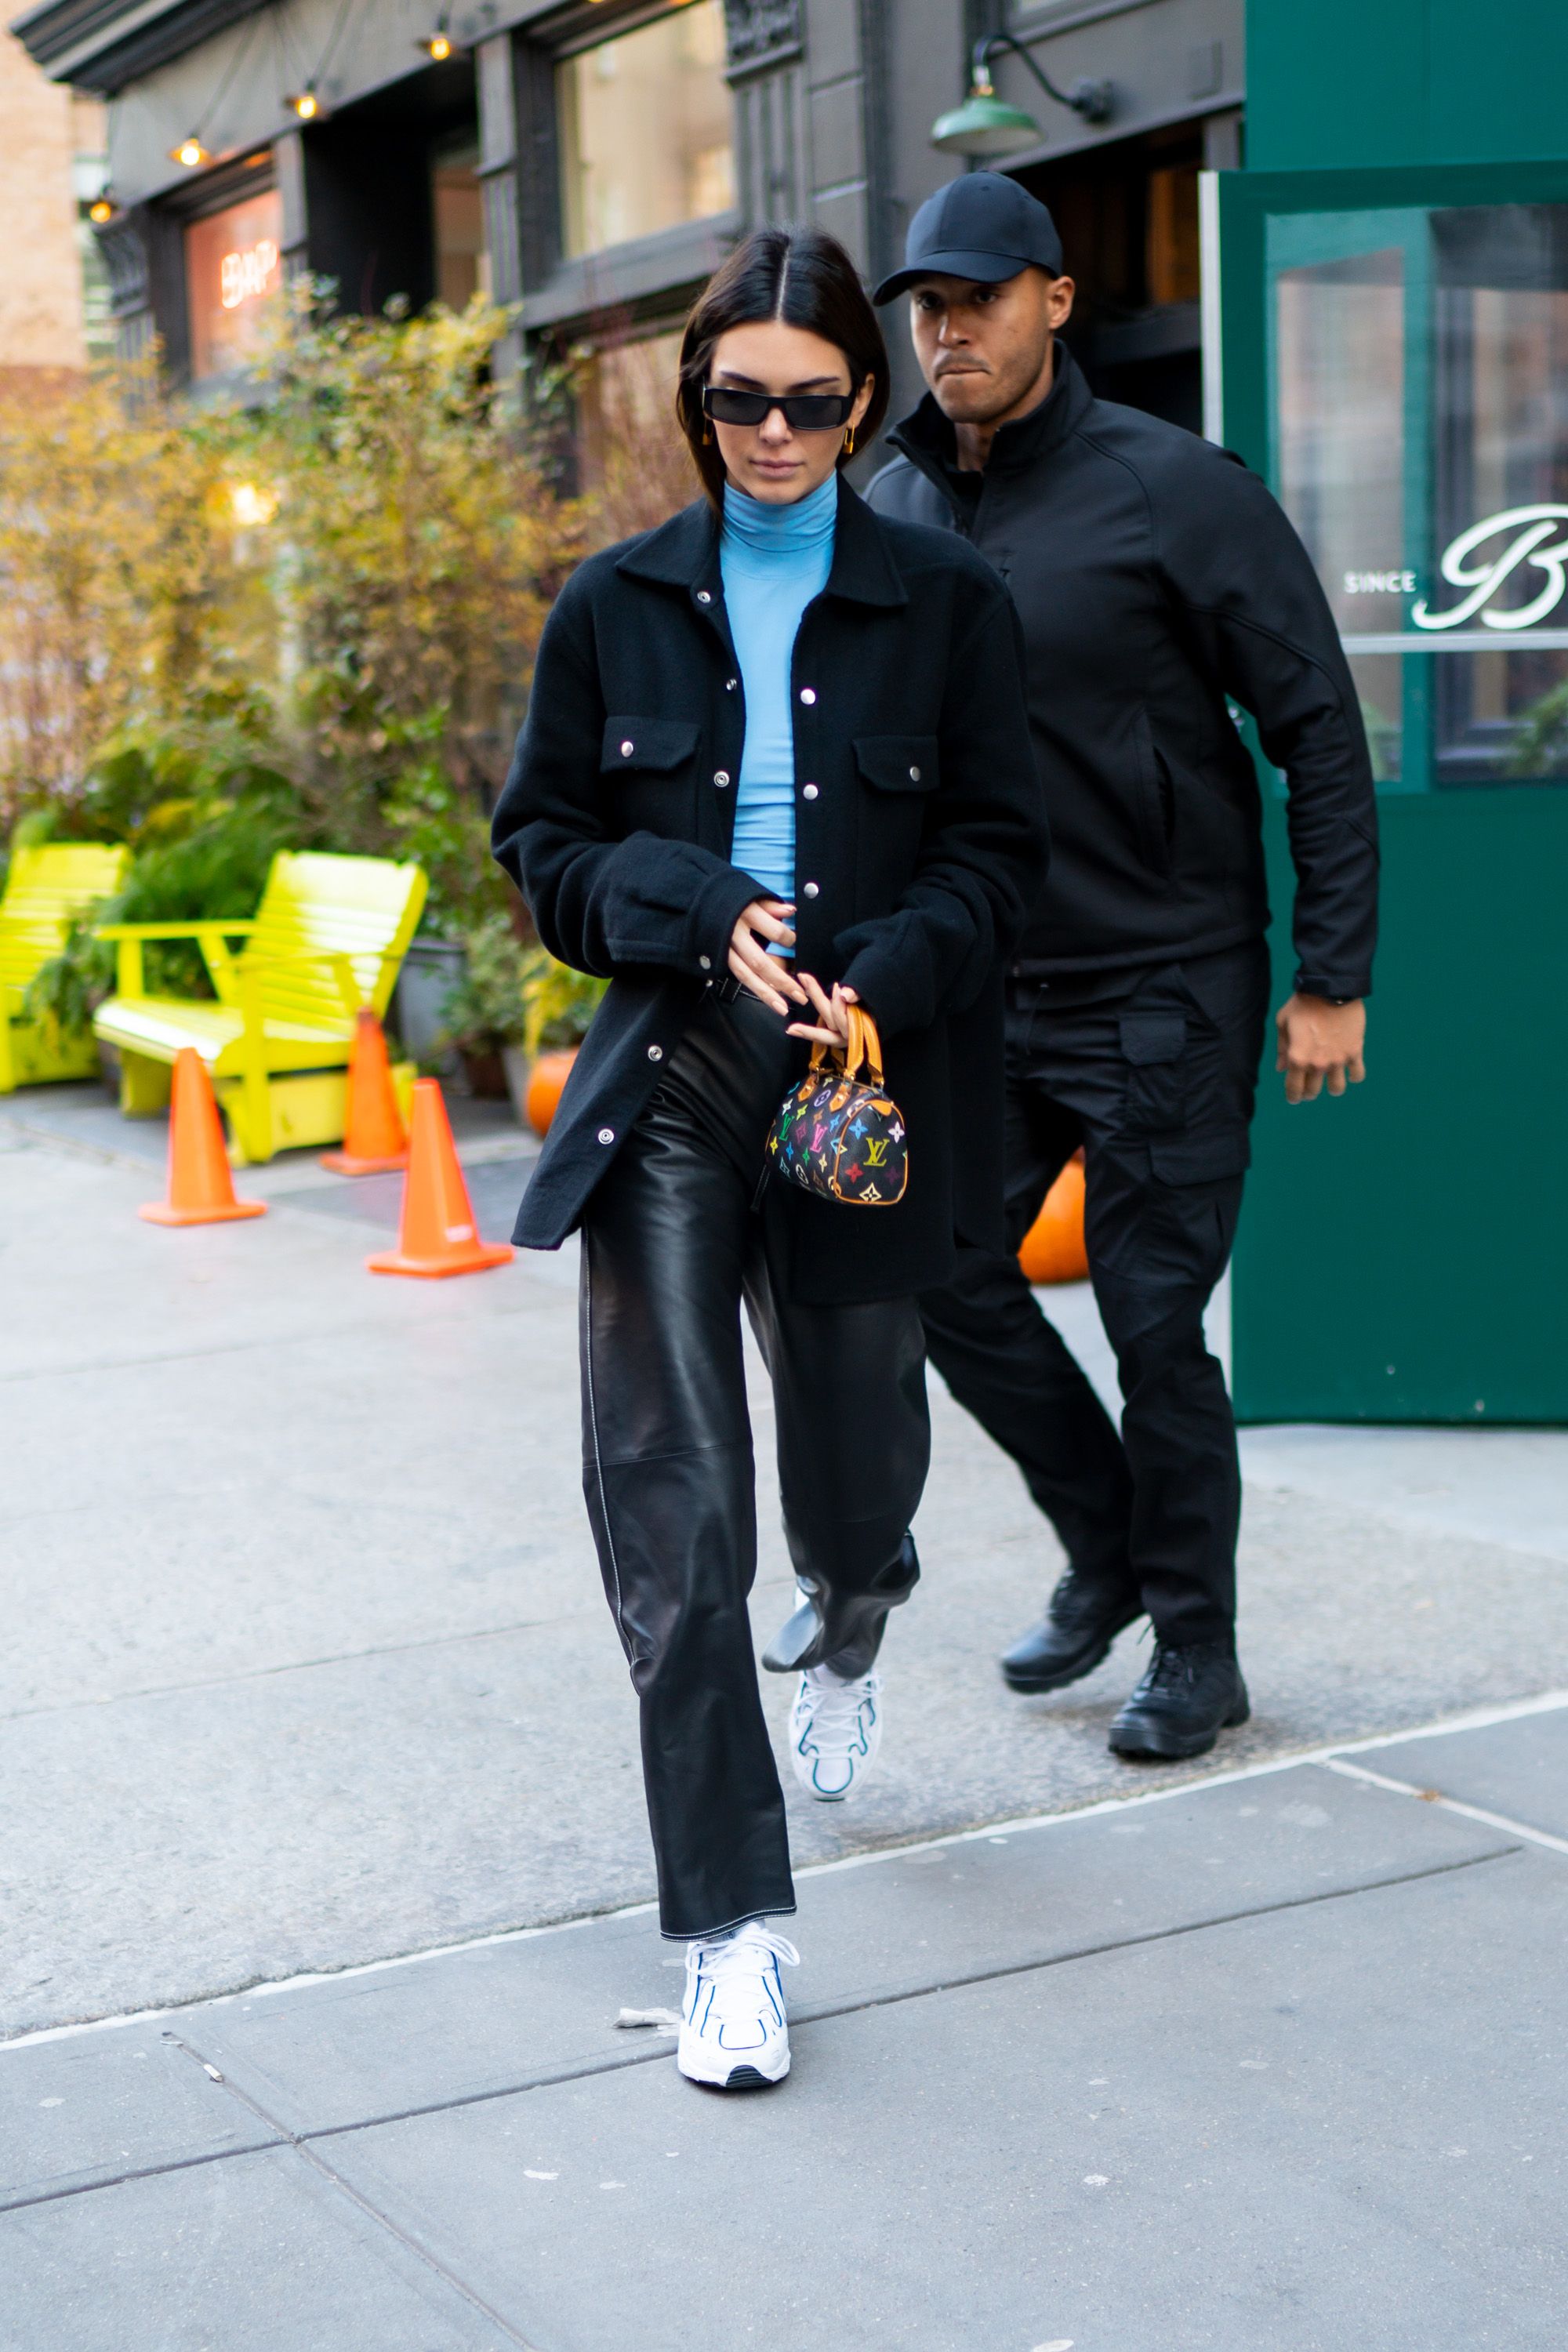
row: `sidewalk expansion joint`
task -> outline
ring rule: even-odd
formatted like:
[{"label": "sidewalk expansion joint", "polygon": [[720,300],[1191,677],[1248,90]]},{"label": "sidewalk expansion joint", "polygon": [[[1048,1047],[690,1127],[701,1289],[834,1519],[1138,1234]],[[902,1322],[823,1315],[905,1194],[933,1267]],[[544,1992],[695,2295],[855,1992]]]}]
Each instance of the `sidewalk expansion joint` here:
[{"label": "sidewalk expansion joint", "polygon": [[1448,1795],[1439,1790],[1393,1778],[1336,1758],[1322,1759],[1323,1768],[1394,1793],[1407,1796],[1558,1853],[1568,1854],[1568,1840]]},{"label": "sidewalk expansion joint", "polygon": [[259,2153],[285,2143],[284,2136],[276,2132],[270,2137],[243,2145],[136,2168],[127,2168],[123,2172],[0,2200],[0,2213],[6,2213],[58,2202],[184,2170],[196,2169],[234,2158]]},{"label": "sidewalk expansion joint", "polygon": [[[908,1984],[834,2002],[805,2003],[793,2011],[792,2021],[802,2025],[907,2002],[1177,1938],[1237,1923],[1447,1875],[1518,1853],[1519,1847],[1509,1844],[1482,1853],[1339,1888],[1329,1889],[1136,1934],[1086,1944],[1058,1953],[965,1971],[933,1981]],[[669,2055],[668,2030],[656,2037],[657,2045],[587,2063],[571,2063],[493,2088],[387,2112],[346,2124],[325,2126],[300,2136],[306,2140],[333,2138],[521,2095],[657,2062]]]},{"label": "sidewalk expansion joint", "polygon": [[[180,2035],[165,2029],[162,2037],[193,2061],[274,2136],[245,2147],[225,2148],[10,2200],[0,2205],[2,2212],[110,2190],[132,2181],[218,2164],[281,2145],[293,2148],[456,2287],[527,2352],[535,2350],[425,2250],[365,2200],[315,2152],[315,2143],[498,2101],[663,2061],[670,2056],[668,2032],[658,2033],[654,2045],[598,2060],[570,2062],[489,2089],[392,2110],[348,2122],[295,2133],[241,2089]],[[1169,1941],[1227,1926],[1440,1878],[1520,1854],[1522,1847],[1510,1843],[1484,1853],[1367,1881],[1210,1916],[1163,1928],[1083,1944],[1067,1950],[847,1999],[803,2005],[794,2012],[793,2022],[804,2025],[908,2002]]]},{"label": "sidewalk expansion joint", "polygon": [[289,2147],[375,2225],[383,2230],[496,2328],[521,2352],[539,2352],[501,2314],[440,2258],[366,2197],[300,2136],[292,2132],[180,2036],[166,2031],[163,2038],[193,2062],[229,2096],[276,2136],[276,2143]]}]

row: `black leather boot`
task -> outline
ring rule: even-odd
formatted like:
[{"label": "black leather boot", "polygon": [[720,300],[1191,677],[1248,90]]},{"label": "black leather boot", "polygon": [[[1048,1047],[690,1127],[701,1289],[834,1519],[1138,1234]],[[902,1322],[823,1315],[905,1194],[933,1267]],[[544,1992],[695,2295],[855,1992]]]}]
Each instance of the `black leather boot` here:
[{"label": "black leather boot", "polygon": [[1158,1641],[1149,1669],[1110,1727],[1109,1745],[1113,1752],[1131,1759],[1173,1760],[1195,1757],[1214,1748],[1219,1729],[1239,1727],[1249,1718],[1249,1699],[1233,1646],[1218,1642],[1169,1645]]},{"label": "black leather boot", "polygon": [[1061,1687],[1090,1673],[1106,1656],[1115,1637],[1142,1613],[1137,1592],[1093,1580],[1069,1567],[1058,1582],[1042,1620],[1008,1650],[1000,1662],[1005,1680],[1018,1693],[1039,1693]]}]

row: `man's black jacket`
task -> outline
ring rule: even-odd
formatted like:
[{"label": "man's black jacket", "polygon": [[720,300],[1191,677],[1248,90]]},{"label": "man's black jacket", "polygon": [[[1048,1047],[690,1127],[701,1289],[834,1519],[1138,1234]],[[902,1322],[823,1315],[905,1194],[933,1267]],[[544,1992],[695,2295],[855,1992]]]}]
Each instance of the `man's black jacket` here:
[{"label": "man's black jacket", "polygon": [[998,430],[983,475],[956,476],[954,432],[930,394],[889,438],[902,454],[873,479],[868,499],[879,514],[960,529],[1007,580],[1024,625],[1032,730],[1046,787],[1054,852],[1048,880],[1019,951],[1016,969],[1046,974],[1176,961],[1258,936],[1268,923],[1257,774],[1226,707],[1227,694],[1256,719],[1266,754],[1287,776],[1289,833],[1298,879],[1293,924],[1300,990],[1334,998],[1368,992],[1376,928],[1377,829],[1371,769],[1357,699],[1326,600],[1300,541],[1265,486],[1233,457],[1176,426],[1095,397],[1060,342],[1052,392],[1034,413]]},{"label": "man's black jacket", "polygon": [[[792,1294],[809,1304],[900,1296],[945,1280],[956,1234],[1001,1247],[1003,1109],[1001,973],[1040,886],[1049,849],[1025,702],[1017,620],[996,573],[951,533],[879,518],[841,480],[832,564],[825,592],[805,609],[793,652],[798,968],[855,987],[881,1028],[887,1082],[909,1125],[909,1191],[898,1206],[846,1207],[769,1183],[767,1213],[784,1220]],[[552,1248],[574,1228],[709,987],[723,978],[734,923],[763,887],[729,862],[745,721],[742,683],[725,614],[716,517],[700,502],[656,530],[589,559],[570,580],[552,609],[540,647],[527,719],[493,822],[494,852],[521,886],[545,946],[570,966],[614,980],[568,1084],[519,1216],[518,1242]]]}]

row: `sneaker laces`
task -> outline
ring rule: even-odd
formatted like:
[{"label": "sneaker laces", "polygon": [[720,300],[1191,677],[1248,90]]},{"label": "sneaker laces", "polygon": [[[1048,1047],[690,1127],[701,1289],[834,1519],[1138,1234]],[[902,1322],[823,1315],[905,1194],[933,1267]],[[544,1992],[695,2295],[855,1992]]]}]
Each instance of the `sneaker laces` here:
[{"label": "sneaker laces", "polygon": [[1217,1649],[1218,1644],[1203,1643],[1179,1644],[1163,1643],[1155,1635],[1153,1655],[1142,1679],[1141,1689],[1147,1694],[1184,1680],[1190,1685],[1195,1679],[1198,1667],[1204,1657]]},{"label": "sneaker laces", "polygon": [[770,1960],[792,1966],[799,1965],[799,1952],[788,1939],[759,1922],[748,1922],[732,1934],[715,1940],[694,1939],[688,1947],[687,1965],[689,1979],[706,1979],[713,1990],[711,2002],[701,2021],[722,2023],[756,2018],[761,2003],[757,1981],[766,1974]]},{"label": "sneaker laces", "polygon": [[843,1681],[826,1666],[807,1670],[804,1678],[810,1706],[810,1733],[848,1739],[860,1732],[859,1716],[864,1705],[880,1698],[881,1677],[874,1669],[850,1682]]}]

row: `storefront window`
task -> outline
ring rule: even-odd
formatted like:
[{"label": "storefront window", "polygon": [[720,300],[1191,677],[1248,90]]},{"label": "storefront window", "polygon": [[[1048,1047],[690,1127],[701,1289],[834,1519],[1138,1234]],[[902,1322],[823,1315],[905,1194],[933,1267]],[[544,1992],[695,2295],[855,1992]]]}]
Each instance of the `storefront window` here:
[{"label": "storefront window", "polygon": [[1276,482],[1322,577],[1358,684],[1381,782],[1413,787],[1568,780],[1568,206],[1519,206],[1287,216],[1272,223]]},{"label": "storefront window", "polygon": [[685,440],[676,423],[675,405],[681,331],[675,327],[643,338],[584,346],[575,355],[583,487],[607,537],[621,538],[658,525],[700,492]]},{"label": "storefront window", "polygon": [[277,190],[266,190],[189,224],[184,233],[192,379],[195,381],[229,373],[252,362],[264,338],[268,315],[282,289],[282,203]]},{"label": "storefront window", "polygon": [[437,153],[433,162],[432,184],[437,299],[452,310],[461,311],[477,292],[489,296],[491,291],[477,145],[470,142]]},{"label": "storefront window", "polygon": [[564,243],[567,255],[578,256],[729,210],[734,196],[731,100],[724,77],[725,40],[721,0],[689,0],[677,11],[569,58],[557,69],[557,100],[561,138]]}]

